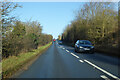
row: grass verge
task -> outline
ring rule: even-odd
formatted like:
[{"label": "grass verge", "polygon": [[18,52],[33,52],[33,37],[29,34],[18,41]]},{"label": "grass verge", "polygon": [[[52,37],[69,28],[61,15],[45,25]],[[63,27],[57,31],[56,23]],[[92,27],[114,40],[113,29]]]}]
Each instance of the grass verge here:
[{"label": "grass verge", "polygon": [[2,77],[5,78],[9,78],[16,72],[26,65],[30,62],[36,61],[35,60],[35,58],[39,56],[40,54],[41,56],[41,53],[47,49],[52,43],[52,42],[43,46],[38,47],[38,49],[36,49],[30,52],[24,53],[22,53],[17,56],[12,56],[6,59],[3,59],[2,62]]}]

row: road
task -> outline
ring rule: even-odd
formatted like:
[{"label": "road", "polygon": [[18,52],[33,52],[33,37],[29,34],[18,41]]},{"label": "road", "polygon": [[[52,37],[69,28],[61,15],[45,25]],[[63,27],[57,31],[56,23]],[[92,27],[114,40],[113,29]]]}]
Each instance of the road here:
[{"label": "road", "polygon": [[112,57],[97,53],[92,54],[84,53],[86,54],[80,53],[78,53],[74,52],[74,48],[72,47],[67,46],[63,45],[59,45],[57,41],[56,41],[36,60],[28,69],[24,71],[20,74],[15,77],[18,78],[95,78],[103,80],[116,79],[120,79],[119,72],[118,72],[119,70],[118,65],[120,64],[119,61],[120,59],[113,57]]}]

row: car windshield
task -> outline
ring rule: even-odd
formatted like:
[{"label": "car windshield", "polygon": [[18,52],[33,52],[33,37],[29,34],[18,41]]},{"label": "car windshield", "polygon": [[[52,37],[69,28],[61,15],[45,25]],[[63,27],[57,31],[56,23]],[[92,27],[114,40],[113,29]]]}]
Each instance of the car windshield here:
[{"label": "car windshield", "polygon": [[80,44],[83,44],[92,45],[90,41],[80,41]]}]

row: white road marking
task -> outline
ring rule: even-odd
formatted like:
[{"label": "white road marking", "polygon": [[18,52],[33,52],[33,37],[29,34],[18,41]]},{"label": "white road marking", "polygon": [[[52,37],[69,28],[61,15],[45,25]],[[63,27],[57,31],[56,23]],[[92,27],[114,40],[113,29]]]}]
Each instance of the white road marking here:
[{"label": "white road marking", "polygon": [[70,52],[68,50],[65,51]]},{"label": "white road marking", "polygon": [[76,55],[75,56],[76,58],[80,58]]},{"label": "white road marking", "polygon": [[71,54],[77,58],[78,58],[80,57],[72,53]]},{"label": "white road marking", "polygon": [[83,60],[78,60],[82,63],[83,63]]},{"label": "white road marking", "polygon": [[117,80],[120,80],[119,78],[108,72],[99,67],[87,60],[83,60],[86,62],[99,70],[105,73],[113,78]]},{"label": "white road marking", "polygon": [[101,75],[100,77],[106,80],[111,80],[109,78],[104,75]]},{"label": "white road marking", "polygon": [[74,54],[72,52],[69,54]]}]

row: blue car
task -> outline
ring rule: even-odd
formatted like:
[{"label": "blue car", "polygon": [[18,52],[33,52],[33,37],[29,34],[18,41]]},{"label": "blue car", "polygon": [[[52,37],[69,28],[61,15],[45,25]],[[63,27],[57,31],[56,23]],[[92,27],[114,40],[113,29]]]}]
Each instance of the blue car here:
[{"label": "blue car", "polygon": [[77,40],[77,42],[75,44],[75,52],[81,52],[94,53],[94,47],[90,41],[86,40]]}]

